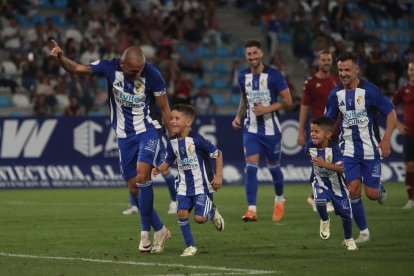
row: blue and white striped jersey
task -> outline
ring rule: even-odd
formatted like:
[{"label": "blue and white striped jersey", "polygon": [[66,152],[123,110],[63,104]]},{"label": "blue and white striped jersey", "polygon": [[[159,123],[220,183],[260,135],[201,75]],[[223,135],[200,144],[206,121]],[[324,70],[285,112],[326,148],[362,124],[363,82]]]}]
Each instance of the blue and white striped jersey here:
[{"label": "blue and white striped jersey", "polygon": [[277,112],[268,113],[257,117],[251,110],[254,105],[259,103],[264,106],[268,106],[278,101],[278,97],[280,92],[288,88],[286,81],[279,71],[271,67],[265,66],[261,74],[253,74],[250,69],[246,69],[240,72],[238,79],[242,93],[245,93],[247,98],[247,116],[244,122],[244,130],[252,133],[256,133],[262,135],[281,135],[281,128]]},{"label": "blue and white striped jersey", "polygon": [[[314,175],[312,181],[313,188],[316,184],[327,189],[331,190],[335,195],[343,197],[349,196],[345,181],[344,175],[343,173],[339,173],[323,168],[314,165],[313,167]],[[310,140],[305,147],[305,152],[309,155],[311,159],[316,157],[320,157],[329,163],[332,163],[343,167],[343,160],[341,152],[337,144],[330,144],[327,148],[323,149],[318,149]]]},{"label": "blue and white striped jersey", "polygon": [[200,135],[192,132],[190,134],[184,139],[179,139],[175,136],[171,138],[168,144],[165,160],[170,166],[176,161],[178,169],[178,173],[176,181],[177,191],[177,195],[192,196],[200,194],[206,194],[214,192],[214,191],[210,183],[214,180],[214,173],[210,162],[210,158],[218,158],[218,148]]},{"label": "blue and white striped jersey", "polygon": [[109,60],[103,59],[99,60],[90,64],[89,65],[93,73],[105,76],[107,79],[109,104],[111,113],[111,120],[112,126],[116,133],[118,138],[122,138],[144,132],[149,128],[152,128],[160,122],[155,123],[151,118],[150,114],[156,106],[155,97],[160,96],[166,93],[165,83],[160,73],[153,65],[146,63],[139,80],[130,80],[125,77],[119,65],[119,58],[114,58]]},{"label": "blue and white striped jersey", "polygon": [[380,140],[378,126],[375,118],[379,112],[386,116],[392,111],[394,107],[390,100],[384,96],[378,88],[373,84],[365,80],[361,80],[358,86],[355,90],[347,90],[341,85],[337,86],[331,91],[326,108],[326,115],[335,120],[339,112],[341,114],[339,124],[341,132],[340,137],[340,147],[344,156],[352,157],[356,157],[364,159],[375,159],[380,157],[380,152],[376,149]]}]

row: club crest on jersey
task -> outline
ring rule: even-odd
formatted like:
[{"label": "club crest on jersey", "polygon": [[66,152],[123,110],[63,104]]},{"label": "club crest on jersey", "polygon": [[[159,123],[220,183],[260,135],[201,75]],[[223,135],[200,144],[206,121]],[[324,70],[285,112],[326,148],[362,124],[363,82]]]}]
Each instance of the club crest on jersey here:
[{"label": "club crest on jersey", "polygon": [[189,144],[187,147],[187,151],[191,154],[193,154],[195,150],[195,148],[193,144]]},{"label": "club crest on jersey", "polygon": [[316,83],[316,88],[318,88],[322,86],[322,84],[318,83]]},{"label": "club crest on jersey", "polygon": [[135,80],[134,83],[134,88],[135,86],[134,93],[136,94],[140,94],[144,93],[144,83],[141,78],[140,80]]},{"label": "club crest on jersey", "polygon": [[406,94],[410,93],[410,91],[411,90],[407,89],[405,91]]},{"label": "club crest on jersey", "polygon": [[362,105],[363,101],[363,97],[362,96],[358,96],[357,100],[356,100],[358,104],[358,105]]},{"label": "club crest on jersey", "polygon": [[328,163],[332,163],[333,159],[333,157],[331,153],[330,153],[326,155],[326,160]]},{"label": "club crest on jersey", "polygon": [[263,87],[266,85],[265,80],[266,79],[262,79],[260,82],[260,86]]}]

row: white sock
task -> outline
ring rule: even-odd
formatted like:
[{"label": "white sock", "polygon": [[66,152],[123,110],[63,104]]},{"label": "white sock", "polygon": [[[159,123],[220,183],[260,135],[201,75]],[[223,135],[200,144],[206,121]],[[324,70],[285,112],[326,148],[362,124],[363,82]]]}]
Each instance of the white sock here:
[{"label": "white sock", "polygon": [[279,204],[283,203],[284,198],[283,195],[279,196],[276,195],[275,198],[275,203]]},{"label": "white sock", "polygon": [[360,230],[360,234],[365,234],[369,235],[370,233],[367,227],[366,229],[365,229],[361,231]]},{"label": "white sock", "polygon": [[251,211],[257,212],[256,205],[249,205],[248,208],[248,210],[253,210]]},{"label": "white sock", "polygon": [[147,231],[141,231],[141,235],[148,235],[151,234]]}]

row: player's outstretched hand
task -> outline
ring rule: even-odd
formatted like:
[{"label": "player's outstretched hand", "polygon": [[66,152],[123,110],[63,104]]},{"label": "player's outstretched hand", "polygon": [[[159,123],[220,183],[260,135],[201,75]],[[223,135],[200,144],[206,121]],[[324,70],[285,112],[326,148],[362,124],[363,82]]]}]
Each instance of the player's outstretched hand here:
[{"label": "player's outstretched hand", "polygon": [[51,50],[50,55],[54,57],[59,58],[62,56],[63,52],[59,45],[58,44],[54,39],[52,39],[50,40]]},{"label": "player's outstretched hand", "polygon": [[234,129],[240,129],[241,127],[241,125],[240,118],[236,116],[234,120],[232,121],[232,125]]}]

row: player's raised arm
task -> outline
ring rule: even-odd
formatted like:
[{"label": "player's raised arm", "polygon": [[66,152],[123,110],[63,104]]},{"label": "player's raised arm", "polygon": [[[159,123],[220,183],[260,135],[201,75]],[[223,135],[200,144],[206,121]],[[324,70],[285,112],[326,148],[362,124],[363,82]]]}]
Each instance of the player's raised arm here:
[{"label": "player's raised arm", "polygon": [[51,47],[50,56],[51,56],[55,57],[58,61],[59,65],[61,66],[67,71],[73,74],[92,74],[92,71],[90,67],[86,65],[79,64],[63,55],[63,51],[55,40],[51,39],[50,42]]}]

